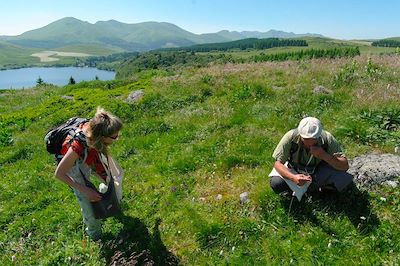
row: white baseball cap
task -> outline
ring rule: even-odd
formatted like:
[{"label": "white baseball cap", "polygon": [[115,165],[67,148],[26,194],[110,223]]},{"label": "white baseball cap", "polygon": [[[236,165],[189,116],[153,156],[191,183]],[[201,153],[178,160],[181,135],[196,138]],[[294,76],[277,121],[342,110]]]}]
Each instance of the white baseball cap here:
[{"label": "white baseball cap", "polygon": [[301,120],[299,124],[298,129],[299,135],[303,138],[309,139],[310,138],[316,139],[320,137],[321,135],[322,129],[322,125],[319,119],[312,117],[306,117]]}]

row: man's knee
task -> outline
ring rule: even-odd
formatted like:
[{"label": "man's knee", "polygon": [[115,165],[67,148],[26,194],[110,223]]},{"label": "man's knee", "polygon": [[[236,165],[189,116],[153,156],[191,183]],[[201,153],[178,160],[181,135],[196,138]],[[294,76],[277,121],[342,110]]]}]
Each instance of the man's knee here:
[{"label": "man's knee", "polygon": [[316,177],[318,177],[315,181],[316,184],[320,187],[322,187],[332,185],[336,188],[336,190],[340,192],[353,183],[353,176],[345,171],[338,170],[334,168],[328,164],[324,162],[319,165],[319,166],[316,173]]},{"label": "man's knee", "polygon": [[354,184],[353,181],[353,175],[350,174],[346,172],[342,172],[337,179],[335,184],[336,188],[339,192],[343,191],[344,189]]},{"label": "man's knee", "polygon": [[290,191],[290,189],[286,182],[280,177],[278,176],[274,176],[270,177],[270,185],[272,189],[275,193],[279,193],[287,191]]}]

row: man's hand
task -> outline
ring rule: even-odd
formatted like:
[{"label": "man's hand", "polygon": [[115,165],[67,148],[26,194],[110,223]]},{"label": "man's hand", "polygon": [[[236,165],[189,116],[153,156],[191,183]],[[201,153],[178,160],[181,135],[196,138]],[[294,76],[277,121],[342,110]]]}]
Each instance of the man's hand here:
[{"label": "man's hand", "polygon": [[346,158],[341,156],[333,156],[328,153],[320,147],[318,146],[311,146],[310,148],[310,152],[313,156],[326,162],[335,169],[343,171],[347,171],[349,168],[348,162]]},{"label": "man's hand", "polygon": [[310,149],[310,153],[315,157],[319,159],[324,160],[324,157],[325,159],[327,154],[326,152],[322,147],[318,146],[311,146]]},{"label": "man's hand", "polygon": [[298,186],[302,186],[306,184],[307,182],[311,182],[312,181],[312,177],[308,175],[300,174],[296,174],[295,176],[294,174],[293,182],[297,184]]}]

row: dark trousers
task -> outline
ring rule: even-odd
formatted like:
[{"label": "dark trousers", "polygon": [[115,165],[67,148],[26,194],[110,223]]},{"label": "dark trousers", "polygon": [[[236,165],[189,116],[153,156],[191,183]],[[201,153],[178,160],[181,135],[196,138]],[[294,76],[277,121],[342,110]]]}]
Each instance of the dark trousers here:
[{"label": "dark trousers", "polygon": [[[353,179],[352,175],[346,172],[335,169],[331,166],[325,162],[321,162],[317,167],[314,174],[311,175],[312,179],[312,182],[309,189],[322,188],[329,185],[333,185],[339,192],[345,188],[352,183]],[[289,187],[282,177],[278,176],[272,176],[270,179],[270,185],[274,192],[279,193],[287,191],[291,191]]]}]

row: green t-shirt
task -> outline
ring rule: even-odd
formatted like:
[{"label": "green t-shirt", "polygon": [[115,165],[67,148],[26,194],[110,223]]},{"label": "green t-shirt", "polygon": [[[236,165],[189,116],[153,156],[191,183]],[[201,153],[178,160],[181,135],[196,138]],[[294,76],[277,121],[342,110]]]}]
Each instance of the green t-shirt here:
[{"label": "green t-shirt", "polygon": [[[284,135],[275,149],[272,156],[275,160],[284,163],[291,161],[293,167],[301,169],[308,168],[315,168],[321,161],[320,159],[316,158],[309,153],[304,147],[297,129],[292,129]],[[327,153],[334,156],[344,156],[340,145],[330,132],[322,130],[321,136],[318,140],[318,145],[324,148]],[[291,157],[292,143],[296,143],[298,148],[294,152]]]}]

